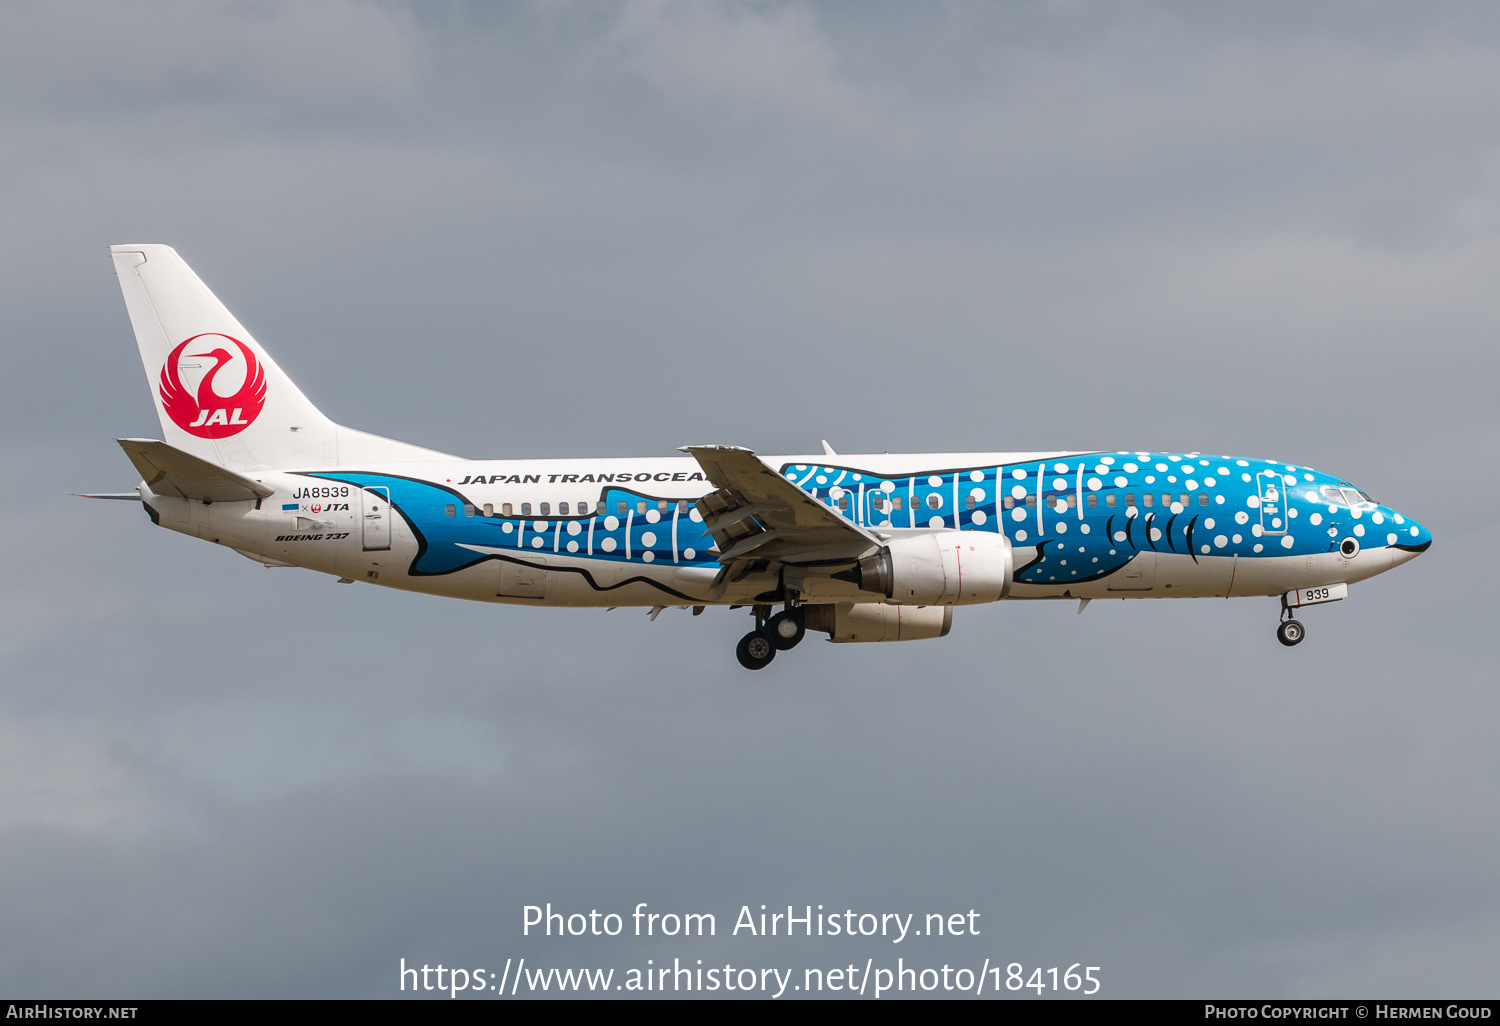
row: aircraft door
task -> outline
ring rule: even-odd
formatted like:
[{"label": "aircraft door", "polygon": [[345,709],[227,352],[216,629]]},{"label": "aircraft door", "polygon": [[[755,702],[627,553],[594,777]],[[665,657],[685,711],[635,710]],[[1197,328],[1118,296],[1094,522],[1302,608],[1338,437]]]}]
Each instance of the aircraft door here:
[{"label": "aircraft door", "polygon": [[361,489],[363,548],[366,551],[389,550],[391,546],[391,514],[388,488],[381,486],[369,486]]},{"label": "aircraft door", "polygon": [[1111,591],[1149,591],[1154,589],[1157,566],[1157,552],[1142,551],[1137,553],[1132,559],[1108,578],[1107,589]]},{"label": "aircraft door", "polygon": [[557,574],[546,569],[545,558],[532,556],[533,560],[543,565],[536,565],[501,561],[497,595],[503,597],[547,599]]},{"label": "aircraft door", "polygon": [[1282,477],[1279,471],[1267,470],[1259,473],[1256,478],[1262,534],[1275,536],[1286,535],[1287,529]]}]

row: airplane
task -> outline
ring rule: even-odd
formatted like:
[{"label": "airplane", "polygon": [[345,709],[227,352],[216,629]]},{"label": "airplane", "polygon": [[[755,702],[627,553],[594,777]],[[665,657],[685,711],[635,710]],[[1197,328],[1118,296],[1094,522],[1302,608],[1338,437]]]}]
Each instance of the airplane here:
[{"label": "airplane", "polygon": [[116,440],[142,477],[133,491],[86,496],[139,501],[157,526],[214,542],[269,567],[303,567],[353,582],[486,602],[559,607],[649,607],[652,621],[666,608],[749,607],[755,626],[737,643],[737,660],[749,670],[762,669],[813,631],[840,643],[909,641],[947,636],[956,606],[1008,600],[1076,599],[1080,614],[1093,599],[1275,597],[1281,602],[1276,638],[1290,648],[1306,636],[1299,609],[1345,599],[1350,587],[1414,558],[1432,545],[1428,529],[1343,479],[1276,459],[1136,450],[839,455],[824,441],[822,453],[768,457],[729,443],[686,445],[679,457],[472,460],[341,426],[322,414],[169,245],[112,245],[111,253],[164,437]]}]

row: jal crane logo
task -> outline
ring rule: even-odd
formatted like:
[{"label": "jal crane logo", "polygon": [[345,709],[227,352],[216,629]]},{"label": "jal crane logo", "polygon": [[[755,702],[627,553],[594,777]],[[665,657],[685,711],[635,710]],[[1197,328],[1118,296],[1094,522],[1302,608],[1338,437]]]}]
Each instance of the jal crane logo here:
[{"label": "jal crane logo", "polygon": [[[253,423],[264,406],[266,391],[264,371],[250,348],[233,337],[216,333],[206,333],[193,336],[179,344],[169,355],[161,371],[159,393],[165,410],[175,424],[196,437],[214,439],[235,435]],[[184,360],[215,361],[198,379],[194,393],[182,381],[182,371],[203,371],[204,363],[189,363]],[[220,394],[220,387],[234,387],[238,379],[238,389],[228,396]],[[228,367],[223,385],[218,384],[221,373]],[[237,354],[225,348],[225,342],[237,348]]]}]

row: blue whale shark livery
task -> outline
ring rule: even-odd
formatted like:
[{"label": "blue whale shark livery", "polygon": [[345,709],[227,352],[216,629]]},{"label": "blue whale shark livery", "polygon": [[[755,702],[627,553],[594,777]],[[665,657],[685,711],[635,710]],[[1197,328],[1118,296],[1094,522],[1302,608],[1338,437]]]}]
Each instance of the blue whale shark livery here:
[{"label": "blue whale shark livery", "polygon": [[569,607],[648,606],[653,618],[666,608],[748,607],[756,625],[736,647],[741,664],[759,670],[814,630],[840,643],[915,640],[947,635],[955,606],[1015,599],[1096,599],[1270,596],[1279,600],[1278,640],[1291,647],[1305,637],[1299,608],[1345,599],[1350,586],[1412,559],[1432,544],[1426,528],[1347,481],[1292,462],[1193,452],[1093,451],[877,454],[765,456],[732,444],[689,445],[679,457],[473,461],[343,427],[320,413],[170,247],[144,243],[111,250],[164,438],[118,440],[142,477],[135,491],[91,496],[141,501],[155,524],[227,546],[267,566],[300,566],[359,582],[482,601]]}]

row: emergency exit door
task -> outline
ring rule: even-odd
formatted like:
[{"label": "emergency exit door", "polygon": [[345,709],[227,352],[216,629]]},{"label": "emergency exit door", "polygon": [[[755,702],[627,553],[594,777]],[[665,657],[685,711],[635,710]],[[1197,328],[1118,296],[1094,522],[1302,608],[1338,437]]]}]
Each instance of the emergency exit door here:
[{"label": "emergency exit door", "polygon": [[369,486],[361,489],[363,545],[364,551],[388,550],[391,546],[391,514],[388,488],[381,486]]},{"label": "emergency exit door", "polygon": [[1257,478],[1257,488],[1261,531],[1263,535],[1279,536],[1287,533],[1287,528],[1282,476],[1279,471],[1261,471]]}]

